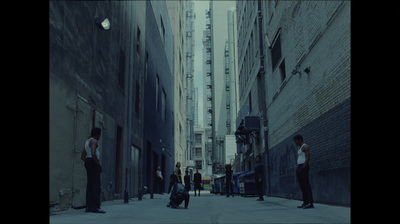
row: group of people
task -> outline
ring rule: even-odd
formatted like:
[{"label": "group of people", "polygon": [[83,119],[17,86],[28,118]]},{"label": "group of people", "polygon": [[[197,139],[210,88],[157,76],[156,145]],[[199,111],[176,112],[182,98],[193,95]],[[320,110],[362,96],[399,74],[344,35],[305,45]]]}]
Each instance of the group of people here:
[{"label": "group of people", "polygon": [[[100,174],[102,170],[99,159],[98,142],[101,135],[101,128],[94,127],[91,131],[91,136],[85,143],[81,156],[87,171],[86,205],[86,212],[101,213],[105,213],[105,211],[100,208]],[[303,204],[297,207],[306,209],[310,208],[314,208],[311,187],[309,181],[309,172],[310,150],[308,145],[303,142],[303,137],[300,135],[295,135],[293,139],[296,145],[299,146],[298,153],[296,174],[303,197]],[[181,203],[185,200],[185,208],[188,208],[189,201],[190,181],[190,177],[187,170],[184,179],[184,184],[183,186],[181,171],[181,163],[177,161],[174,171],[170,176],[170,180],[168,193],[171,193],[170,197],[170,201],[167,206],[173,208],[178,208]],[[256,201],[263,201],[263,195],[262,186],[264,175],[264,168],[261,160],[261,156],[256,156],[255,173],[255,181],[259,198]],[[225,166],[225,178],[227,197],[231,194],[234,198],[233,183],[233,173],[230,163]],[[194,185],[195,197],[198,189],[198,196],[200,196],[201,184],[202,179],[198,169],[194,176]],[[161,194],[162,192],[161,182],[163,179],[160,167],[158,167],[156,174]]]}]

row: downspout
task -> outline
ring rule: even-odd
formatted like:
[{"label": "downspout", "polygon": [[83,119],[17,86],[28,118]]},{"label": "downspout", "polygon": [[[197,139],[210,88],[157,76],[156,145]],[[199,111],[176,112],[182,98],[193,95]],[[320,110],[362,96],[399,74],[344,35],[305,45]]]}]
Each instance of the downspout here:
[{"label": "downspout", "polygon": [[[127,174],[131,174],[131,157],[132,133],[131,128],[132,130],[132,114],[133,82],[133,58],[134,52],[133,43],[134,31],[133,26],[129,26],[131,31],[130,40],[130,49],[129,66],[128,97],[128,134],[127,155],[128,153],[127,160],[126,174],[126,179],[124,197],[124,203],[128,203],[129,201],[129,191],[127,190],[131,188],[131,180],[130,182],[131,176]],[[133,6],[134,2],[131,2],[131,21],[133,25],[133,11],[134,7]]]},{"label": "downspout", "polygon": [[260,82],[259,86],[263,95],[263,97],[261,97],[260,106],[261,104],[262,117],[261,122],[263,122],[264,130],[264,143],[266,155],[266,159],[267,179],[266,177],[267,196],[271,196],[270,181],[270,164],[269,160],[270,160],[268,144],[268,131],[266,131],[268,124],[266,107],[266,103],[265,98],[266,100],[265,79],[265,65],[264,61],[265,57],[264,49],[263,32],[263,27],[262,22],[263,24],[262,7],[262,1],[258,0],[258,12],[259,38],[260,60],[261,68],[260,66],[259,77]]}]

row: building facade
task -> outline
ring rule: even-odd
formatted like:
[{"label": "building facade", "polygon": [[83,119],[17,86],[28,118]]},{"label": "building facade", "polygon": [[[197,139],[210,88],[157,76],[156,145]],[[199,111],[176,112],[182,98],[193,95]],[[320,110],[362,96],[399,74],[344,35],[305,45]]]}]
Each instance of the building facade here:
[{"label": "building facade", "polygon": [[[49,126],[50,130],[49,143],[49,196],[51,200],[60,202],[56,210],[85,207],[86,189],[86,172],[83,162],[80,158],[86,140],[90,135],[90,131],[94,126],[102,128],[102,134],[100,140],[100,159],[103,171],[101,175],[101,201],[123,198],[125,192],[131,197],[139,195],[140,181],[140,156],[143,150],[144,110],[144,82],[142,78],[144,73],[144,59],[139,55],[144,55],[144,28],[145,6],[144,2],[94,2],[88,1],[84,2],[50,1],[49,6],[50,11],[49,36],[49,96],[50,111]],[[110,29],[104,30],[95,22],[99,18],[107,18],[111,25]]]},{"label": "building facade", "polygon": [[[311,149],[310,172],[310,180],[314,201],[350,205],[350,115],[351,111],[350,78],[350,1],[295,1],[291,2],[281,1],[238,1],[238,41],[240,110],[237,122],[238,126],[238,133],[249,136],[248,140],[243,143],[236,160],[240,160],[240,170],[254,169],[254,156],[262,154],[266,175],[264,188],[267,195],[290,198],[301,199],[301,192],[297,182],[295,171],[298,147],[294,145],[293,136],[300,133]],[[250,130],[243,121],[249,116],[254,116],[258,121],[258,127]]]},{"label": "building facade", "polygon": [[167,176],[172,173],[175,166],[174,147],[174,99],[173,58],[173,38],[171,26],[165,1],[146,1],[146,30],[145,34],[146,42],[146,73],[144,95],[145,105],[144,126],[144,145],[145,151],[143,161],[143,183],[147,188],[150,193],[160,193],[159,190],[166,191],[168,185],[167,181],[161,182],[162,187],[157,186],[156,175],[157,166],[160,166],[163,176]]},{"label": "building facade", "polygon": [[214,174],[219,173],[224,173],[225,158],[223,157],[224,153],[224,140],[228,130],[227,125],[226,90],[225,56],[225,44],[228,39],[228,18],[227,14],[228,10],[235,7],[235,1],[210,1],[210,9],[207,13],[210,20],[206,25],[206,30],[210,29],[210,57],[209,64],[210,62],[211,94],[211,104],[212,106],[210,114],[212,118],[212,147],[213,155],[212,159],[213,163],[213,170]]},{"label": "building facade", "polygon": [[[146,193],[158,193],[159,186],[155,183],[155,173],[157,166],[161,166],[164,177],[168,175],[174,170],[174,120],[173,43],[174,38],[165,1],[49,1],[50,14],[49,35],[50,39],[49,76],[50,109],[49,164],[49,200],[61,202],[54,210],[86,207],[86,171],[80,156],[86,140],[90,135],[91,128],[95,126],[103,129],[100,141],[100,162],[102,166],[101,181],[101,201],[135,197],[139,198]],[[111,25],[109,29],[102,29],[97,21],[107,18]],[[168,184],[164,181],[161,187],[164,192]]]},{"label": "building facade", "polygon": [[[195,125],[194,130],[195,138],[193,150],[192,155],[192,157],[195,163],[195,167],[194,171],[195,173],[197,168],[198,169],[202,176],[202,178],[210,178],[212,175],[212,164],[209,163],[208,159],[210,155],[206,148],[207,137],[206,136],[205,129],[199,125]],[[190,179],[193,179],[193,175],[192,178]]]}]

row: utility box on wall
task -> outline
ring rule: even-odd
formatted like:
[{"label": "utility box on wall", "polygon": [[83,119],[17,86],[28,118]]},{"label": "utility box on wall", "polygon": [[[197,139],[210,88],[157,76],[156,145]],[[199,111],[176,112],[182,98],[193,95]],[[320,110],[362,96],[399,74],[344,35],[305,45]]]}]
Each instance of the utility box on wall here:
[{"label": "utility box on wall", "polygon": [[260,129],[260,120],[259,116],[246,116],[244,120],[244,130],[249,131],[259,131]]}]

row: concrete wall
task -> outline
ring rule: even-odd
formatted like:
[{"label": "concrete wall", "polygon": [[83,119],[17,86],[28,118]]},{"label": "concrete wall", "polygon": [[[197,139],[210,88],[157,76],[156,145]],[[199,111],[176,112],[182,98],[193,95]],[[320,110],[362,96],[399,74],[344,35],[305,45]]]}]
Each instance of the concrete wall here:
[{"label": "concrete wall", "polygon": [[[148,191],[158,193],[158,189],[155,188],[154,178],[157,165],[161,166],[163,176],[165,177],[164,188],[166,193],[169,177],[175,167],[174,160],[174,118],[173,114],[174,102],[174,92],[173,87],[174,83],[171,66],[169,62],[173,48],[173,42],[171,28],[165,2],[155,1],[146,1],[146,51],[148,55],[146,88],[144,89],[145,99],[145,121],[144,140],[145,148],[143,168],[143,185],[148,187]],[[163,22],[165,30],[165,42],[163,41],[161,28],[161,17]],[[164,111],[162,105],[163,91],[166,96],[165,109]],[[157,87],[157,75],[159,80]],[[158,104],[156,108],[156,101]]]},{"label": "concrete wall", "polygon": [[[266,177],[265,182],[265,192],[273,196],[301,199],[301,193],[295,175],[298,148],[294,145],[293,136],[297,134],[303,135],[305,142],[310,145],[311,152],[310,169],[310,179],[315,201],[350,205],[350,115],[351,111],[350,78],[350,2],[346,1],[261,1],[253,2],[237,2],[238,16],[238,42],[240,104],[241,108],[237,121],[237,125],[247,115],[255,115],[260,117],[260,131],[253,133],[257,137],[241,151],[241,156],[237,156],[235,160],[240,160],[241,164],[236,166],[243,170],[253,169],[255,155],[262,154],[264,159]],[[261,38],[259,44],[250,37],[252,32],[256,33],[261,31]],[[258,67],[257,52],[263,61],[265,73]],[[277,47],[280,39],[281,56],[274,58]],[[258,6],[260,10],[261,17],[252,14]],[[277,60],[275,69],[272,63],[273,58]],[[264,51],[264,60],[261,51],[257,47]],[[310,68],[308,74],[303,70]],[[294,69],[299,72],[291,74]]]},{"label": "concrete wall", "polygon": [[[139,141],[132,143],[134,139],[142,139],[143,131],[143,97],[143,84],[140,78],[143,73],[143,66],[138,66],[133,69],[134,63],[140,63],[140,59],[132,53],[132,45],[136,46],[137,18],[133,16],[132,10],[141,5],[135,2],[99,1],[50,1],[49,45],[50,111],[50,160],[49,192],[50,200],[59,201],[60,205],[55,209],[66,209],[70,207],[85,207],[86,171],[80,157],[85,142],[93,125],[102,128],[102,135],[100,139],[100,159],[103,170],[101,176],[102,200],[110,200],[120,197],[125,189],[125,168],[129,165],[130,149],[132,144],[141,149],[143,144]],[[106,16],[111,24],[110,30],[101,30],[95,24],[95,19],[100,16]],[[137,124],[129,132],[128,113],[130,104],[138,107],[137,113],[131,119],[132,124]],[[121,128],[120,142],[117,142],[117,127]],[[116,156],[117,144],[121,148],[120,158]],[[134,172],[129,172],[129,179],[138,174]]]}]

